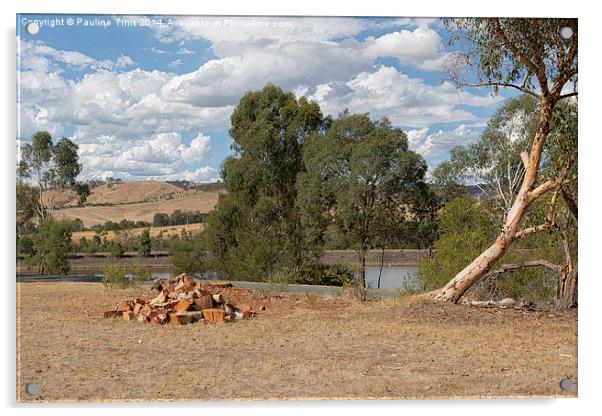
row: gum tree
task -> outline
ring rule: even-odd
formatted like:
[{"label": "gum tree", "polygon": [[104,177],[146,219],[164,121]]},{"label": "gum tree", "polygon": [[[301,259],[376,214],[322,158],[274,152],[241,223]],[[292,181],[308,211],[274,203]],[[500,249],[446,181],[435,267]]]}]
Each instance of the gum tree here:
[{"label": "gum tree", "polygon": [[529,145],[520,155],[525,172],[520,186],[506,216],[501,230],[494,242],[442,288],[435,298],[445,301],[457,302],[467,290],[489,272],[493,265],[501,258],[512,243],[523,236],[551,229],[553,215],[549,214],[544,223],[536,227],[520,228],[527,209],[533,202],[550,191],[554,193],[550,203],[550,214],[554,211],[558,194],[577,178],[568,175],[576,158],[568,158],[556,178],[540,181],[540,164],[545,144],[549,134],[554,109],[561,100],[577,96],[576,88],[578,72],[577,66],[578,32],[577,19],[530,19],[468,18],[468,19],[446,19],[446,25],[452,32],[451,42],[463,41],[464,53],[459,53],[451,70],[452,78],[458,86],[490,87],[497,93],[500,88],[513,88],[538,99],[539,113],[536,130]]},{"label": "gum tree", "polygon": [[356,251],[360,267],[357,285],[362,293],[365,286],[365,262],[368,249],[377,246],[382,247],[395,236],[399,237],[400,231],[415,212],[414,203],[422,205],[425,198],[419,197],[428,190],[423,180],[427,167],[421,156],[409,150],[407,137],[403,131],[392,126],[389,120],[371,121],[367,114],[352,115],[345,111],[339,115],[325,134],[312,134],[306,142],[303,151],[305,171],[300,174],[297,184],[298,204],[300,208],[302,223],[306,232],[306,244],[319,247],[323,245],[328,224],[334,225],[337,232],[345,243]]}]

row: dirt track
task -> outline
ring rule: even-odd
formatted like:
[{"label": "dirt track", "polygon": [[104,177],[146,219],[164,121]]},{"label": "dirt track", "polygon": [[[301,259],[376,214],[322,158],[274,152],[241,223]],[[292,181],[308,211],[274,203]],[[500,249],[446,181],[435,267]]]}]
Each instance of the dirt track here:
[{"label": "dirt track", "polygon": [[[371,398],[375,399],[525,396],[576,396],[576,389],[565,393],[559,389],[559,380],[565,376],[577,381],[577,321],[575,312],[530,312],[517,310],[480,309],[457,305],[443,305],[412,298],[360,303],[340,297],[325,298],[300,294],[279,294],[239,290],[225,295],[233,300],[265,304],[268,308],[253,320],[218,325],[156,326],[101,318],[102,311],[114,302],[140,293],[142,289],[107,292],[97,283],[17,283],[19,313],[17,398],[21,401],[233,400],[240,399]],[[35,398],[24,393],[25,383],[39,384],[39,395]]]}]

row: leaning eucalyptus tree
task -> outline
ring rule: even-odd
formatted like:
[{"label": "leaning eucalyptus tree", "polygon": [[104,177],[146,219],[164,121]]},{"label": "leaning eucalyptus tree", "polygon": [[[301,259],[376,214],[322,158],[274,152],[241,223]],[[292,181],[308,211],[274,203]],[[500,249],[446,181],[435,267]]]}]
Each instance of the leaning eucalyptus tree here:
[{"label": "leaning eucalyptus tree", "polygon": [[[512,243],[523,236],[550,229],[558,194],[577,177],[570,174],[576,158],[568,157],[554,179],[540,180],[540,164],[546,141],[550,132],[554,110],[561,100],[577,96],[576,88],[578,73],[577,64],[578,34],[577,19],[464,18],[446,20],[446,26],[453,32],[451,42],[462,40],[466,48],[458,57],[450,71],[453,79],[458,86],[491,87],[496,94],[500,88],[513,88],[538,99],[539,112],[536,129],[528,148],[520,154],[524,170],[522,182],[506,216],[500,233],[491,245],[453,278],[435,297],[440,300],[457,302],[467,290],[489,272],[493,265],[501,258]],[[544,223],[536,227],[521,228],[527,209],[532,203],[548,192],[553,192],[550,204],[550,214]]]}]

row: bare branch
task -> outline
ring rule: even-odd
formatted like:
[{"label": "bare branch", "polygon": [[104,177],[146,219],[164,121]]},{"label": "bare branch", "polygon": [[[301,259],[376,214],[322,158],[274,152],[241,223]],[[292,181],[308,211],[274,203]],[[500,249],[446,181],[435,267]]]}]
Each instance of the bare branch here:
[{"label": "bare branch", "polygon": [[537,226],[531,227],[521,230],[517,231],[511,240],[515,240],[524,236],[550,230],[554,225],[553,222],[548,223],[547,220],[545,223]]},{"label": "bare branch", "polygon": [[564,186],[573,182],[577,179],[575,178],[566,180],[557,181],[559,180],[549,180],[544,182],[534,189],[528,193],[528,200],[531,202],[537,199],[544,194],[555,188]]},{"label": "bare branch", "polygon": [[539,99],[540,95],[537,94],[533,91],[523,86],[505,82],[494,82],[472,83],[464,83],[457,80],[452,80],[453,82],[462,87],[492,87],[492,86],[513,88]]},{"label": "bare branch", "polygon": [[563,270],[563,266],[555,264],[543,259],[538,259],[540,260],[527,261],[523,263],[509,264],[505,264],[501,266],[498,270],[488,273],[488,277],[497,277],[497,275],[502,274],[508,271],[532,267],[543,267],[553,271],[559,273]]},{"label": "bare branch", "polygon": [[571,92],[573,93],[569,93],[561,95],[558,98],[558,100],[560,100],[571,97],[576,96],[578,96],[578,92]]},{"label": "bare branch", "polygon": [[526,235],[533,234],[538,232],[547,231],[554,227],[555,223],[555,209],[559,193],[562,187],[558,186],[552,196],[544,224],[532,227],[517,231],[513,237],[513,241]]}]

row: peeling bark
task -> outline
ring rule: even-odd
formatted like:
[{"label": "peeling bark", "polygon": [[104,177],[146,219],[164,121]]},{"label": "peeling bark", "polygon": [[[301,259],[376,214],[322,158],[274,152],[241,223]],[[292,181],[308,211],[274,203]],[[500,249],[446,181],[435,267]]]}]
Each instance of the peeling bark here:
[{"label": "peeling bark", "polygon": [[521,187],[513,204],[507,215],[503,228],[493,244],[454,277],[441,291],[436,298],[444,301],[457,302],[467,290],[487,274],[495,263],[503,256],[519,230],[519,227],[529,205],[535,200],[553,187],[538,188],[534,190],[537,177],[537,173],[545,140],[549,132],[553,103],[544,97],[541,104],[538,127],[528,157],[528,163]]}]

